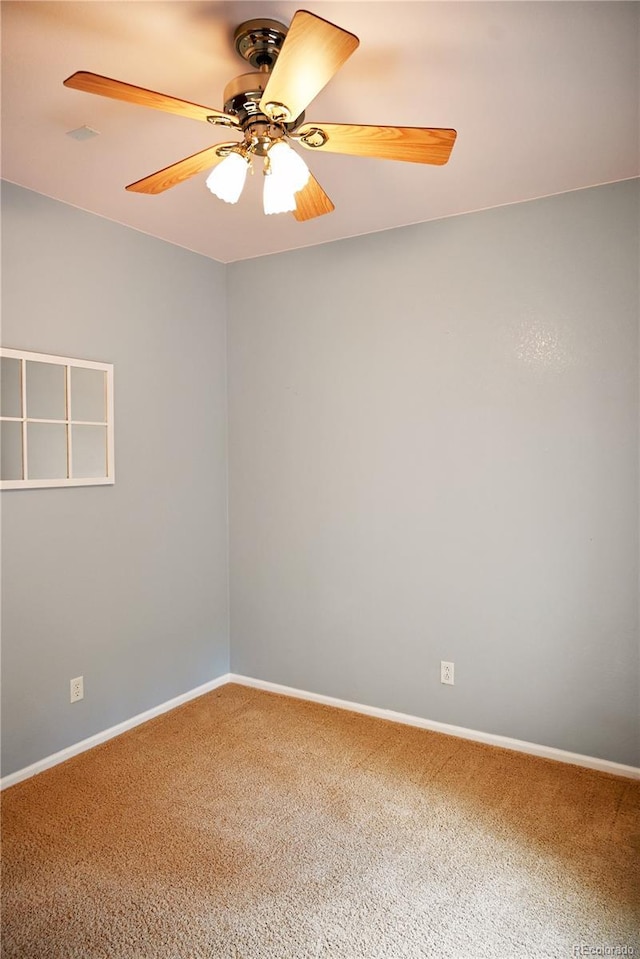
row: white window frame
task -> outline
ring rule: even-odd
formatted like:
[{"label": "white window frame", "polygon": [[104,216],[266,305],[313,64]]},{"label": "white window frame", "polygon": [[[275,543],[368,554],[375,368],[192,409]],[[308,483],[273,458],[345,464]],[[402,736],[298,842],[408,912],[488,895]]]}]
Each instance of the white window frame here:
[{"label": "white window frame", "polygon": [[[0,416],[1,422],[20,422],[22,427],[23,480],[0,480],[0,489],[5,490],[78,486],[111,485],[115,484],[114,455],[114,431],[113,364],[6,348],[0,346],[0,357],[16,358],[21,361],[21,417]],[[43,479],[28,479],[27,424],[31,422],[54,423],[66,426],[67,458],[67,478]],[[27,416],[26,397],[26,361],[59,365],[65,367],[65,419],[47,419],[31,418]],[[105,373],[106,396],[105,401],[106,421],[81,421],[72,419],[71,398],[71,368],[81,368],[101,371]],[[107,441],[107,468],[106,475],[101,477],[73,477],[73,460],[72,429],[74,425],[106,426]]]}]

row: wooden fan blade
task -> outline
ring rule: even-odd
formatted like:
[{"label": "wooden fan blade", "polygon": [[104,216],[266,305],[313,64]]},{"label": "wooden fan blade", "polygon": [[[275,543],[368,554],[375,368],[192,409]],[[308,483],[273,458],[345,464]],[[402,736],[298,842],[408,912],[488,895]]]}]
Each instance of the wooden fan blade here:
[{"label": "wooden fan blade", "polygon": [[457,134],[453,129],[336,124],[332,123],[315,123],[302,125],[296,132],[296,141],[309,149],[360,156],[439,165],[445,164],[449,159]]},{"label": "wooden fan blade", "polygon": [[296,210],[292,212],[296,220],[300,222],[304,221],[332,212],[335,208],[333,203],[312,174],[311,173],[309,180],[304,188],[295,194],[296,204]]},{"label": "wooden fan blade", "polygon": [[99,95],[179,115],[210,123],[208,117],[215,117],[226,125],[238,125],[237,119],[218,110],[179,99],[96,74],[81,71],[75,73],[64,81],[65,86],[85,92]]},{"label": "wooden fan blade", "polygon": [[[358,46],[360,40],[356,36],[309,12],[301,10],[295,14],[280,52],[267,83],[259,108],[272,119],[282,118],[290,122],[299,117],[310,102],[324,87]],[[284,105],[286,113],[281,110]]]},{"label": "wooden fan blade", "polygon": [[186,180],[205,169],[212,168],[226,156],[225,152],[221,156],[218,151],[224,146],[235,146],[236,142],[227,144],[218,144],[179,161],[169,166],[127,186],[125,190],[129,191],[155,195],[160,193]]}]

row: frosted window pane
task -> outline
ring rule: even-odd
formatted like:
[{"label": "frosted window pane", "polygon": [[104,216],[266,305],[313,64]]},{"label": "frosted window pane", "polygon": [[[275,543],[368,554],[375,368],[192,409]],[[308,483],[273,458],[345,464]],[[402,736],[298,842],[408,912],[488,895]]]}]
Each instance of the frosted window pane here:
[{"label": "frosted window pane", "polygon": [[61,424],[37,423],[27,423],[28,479],[63,479],[67,477],[67,455],[66,426]]},{"label": "frosted window pane", "polygon": [[0,422],[0,479],[5,480],[23,480],[22,461],[22,424],[17,422],[5,422]]},{"label": "frosted window pane", "polygon": [[19,359],[2,356],[0,374],[1,392],[0,415],[14,417],[22,417],[21,406],[21,384],[20,369],[21,363]]},{"label": "frosted window pane", "polygon": [[72,470],[74,478],[107,477],[107,432],[106,427],[94,426],[81,426],[73,425],[72,430]]},{"label": "frosted window pane", "polygon": [[44,419],[66,419],[66,386],[65,382],[66,370],[65,366],[55,364],[27,361],[26,370],[27,416],[31,418]]},{"label": "frosted window pane", "polygon": [[71,420],[78,420],[100,422],[106,422],[106,375],[103,371],[77,367],[71,367]]}]

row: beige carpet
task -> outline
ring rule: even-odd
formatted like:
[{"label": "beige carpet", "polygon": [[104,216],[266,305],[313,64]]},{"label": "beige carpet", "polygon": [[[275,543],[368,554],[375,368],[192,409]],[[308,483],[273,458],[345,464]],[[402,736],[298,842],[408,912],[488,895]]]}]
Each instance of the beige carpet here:
[{"label": "beige carpet", "polygon": [[573,957],[582,948],[628,947],[640,957],[639,783],[229,684],[3,793],[3,959],[260,959],[407,959],[416,957]]}]

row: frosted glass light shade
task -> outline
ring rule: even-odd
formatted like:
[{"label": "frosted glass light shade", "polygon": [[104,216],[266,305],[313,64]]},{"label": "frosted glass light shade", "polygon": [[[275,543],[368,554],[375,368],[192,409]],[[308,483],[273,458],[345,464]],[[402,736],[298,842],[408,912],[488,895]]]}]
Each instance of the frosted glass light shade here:
[{"label": "frosted glass light shade", "polygon": [[295,193],[304,188],[310,177],[309,169],[303,159],[284,142],[280,140],[273,145],[268,152],[268,171],[265,176],[263,199],[264,213],[269,214],[287,212],[293,212],[296,208]]},{"label": "frosted glass light shade", "polygon": [[290,148],[284,141],[279,140],[268,150],[268,155],[272,176],[281,177],[283,182],[287,183],[290,192],[297,192],[305,187],[310,177],[310,172],[305,162],[300,155]]},{"label": "frosted glass light shade", "polygon": [[206,184],[210,191],[220,199],[228,203],[236,203],[241,195],[244,185],[249,164],[247,160],[236,152],[232,152],[217,165],[207,177]]},{"label": "frosted glass light shade", "polygon": [[287,181],[272,173],[264,176],[263,204],[264,212],[266,215],[287,212],[293,212],[296,208],[296,202],[294,193]]}]

